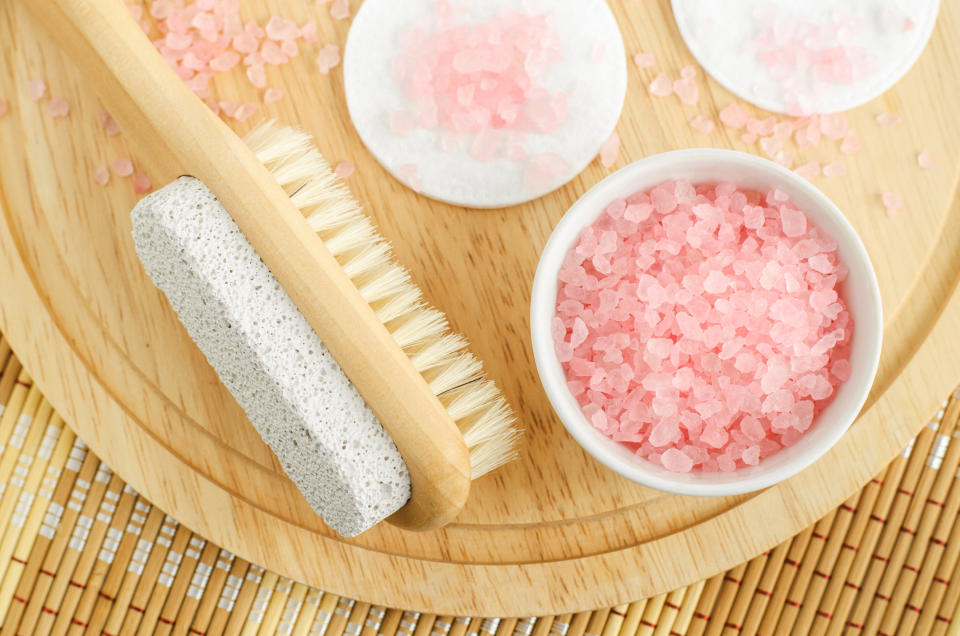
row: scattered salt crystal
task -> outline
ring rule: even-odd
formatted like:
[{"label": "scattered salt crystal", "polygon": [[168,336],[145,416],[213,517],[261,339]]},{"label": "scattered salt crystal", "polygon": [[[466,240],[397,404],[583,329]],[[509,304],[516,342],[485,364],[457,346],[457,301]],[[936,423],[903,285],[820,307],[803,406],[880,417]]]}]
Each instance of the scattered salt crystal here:
[{"label": "scattered salt crystal", "polygon": [[699,90],[697,84],[693,79],[686,78],[682,78],[672,83],[672,90],[678,97],[683,104],[688,105],[696,105],[699,98]]},{"label": "scattered salt crystal", "polygon": [[607,168],[611,168],[616,162],[620,147],[620,136],[615,131],[600,147],[599,155],[602,165]]},{"label": "scattered salt crystal", "polygon": [[99,185],[104,186],[108,184],[110,179],[110,173],[107,166],[103,165],[93,171],[92,176],[93,181]]},{"label": "scattered salt crystal", "polygon": [[825,177],[832,178],[843,177],[847,172],[846,166],[842,162],[836,161],[824,165],[822,169],[822,173]]},{"label": "scattered salt crystal", "polygon": [[740,130],[745,128],[750,118],[747,112],[738,104],[734,102],[722,109],[719,113],[719,117],[721,122],[728,127]]},{"label": "scattered salt crystal", "polygon": [[935,168],[935,164],[929,152],[925,150],[919,152],[917,156],[917,160],[918,166],[922,169],[927,170],[931,170]]},{"label": "scattered salt crystal", "polygon": [[67,117],[70,112],[70,105],[68,101],[61,97],[52,97],[49,101],[47,106],[50,117],[55,118]]},{"label": "scattered salt crystal", "polygon": [[283,95],[283,91],[279,89],[275,88],[268,88],[265,92],[263,98],[264,103],[269,104],[274,103],[282,99]]},{"label": "scattered salt crystal", "polygon": [[127,177],[133,174],[133,166],[130,158],[123,157],[115,159],[111,162],[111,168],[118,177]]},{"label": "scattered salt crystal", "polygon": [[314,20],[310,20],[301,27],[300,28],[301,35],[305,41],[312,44],[316,42],[317,26],[316,22]]},{"label": "scattered salt crystal", "polygon": [[330,44],[321,48],[317,56],[316,61],[319,71],[323,74],[328,74],[332,68],[336,67],[340,63],[341,59],[338,45]]},{"label": "scattered salt crystal", "polygon": [[301,36],[301,32],[299,28],[293,20],[275,15],[270,18],[265,27],[266,36],[270,39],[276,41],[292,40]]},{"label": "scattered salt crystal", "polygon": [[652,67],[655,63],[655,57],[653,53],[641,53],[636,54],[633,59],[635,64],[638,68],[648,68]]},{"label": "scattered salt crystal", "polygon": [[47,88],[45,81],[41,79],[29,79],[26,83],[27,96],[34,101],[40,100],[46,92]]},{"label": "scattered salt crystal", "polygon": [[249,102],[238,105],[232,116],[236,121],[242,122],[250,118],[257,110],[257,105],[251,102]]},{"label": "scattered salt crystal", "polygon": [[893,113],[885,112],[876,116],[877,124],[881,127],[891,127],[901,123],[902,119],[900,115]]},{"label": "scattered salt crystal", "polygon": [[714,131],[715,127],[714,121],[701,114],[698,114],[689,122],[691,127],[700,132],[705,134],[709,134]]},{"label": "scattered salt crystal", "polygon": [[396,170],[397,177],[409,187],[416,192],[419,192],[422,187],[422,184],[419,175],[419,170],[417,164],[405,164],[398,167]]},{"label": "scattered salt crystal", "polygon": [[335,175],[341,179],[347,179],[354,173],[355,169],[354,164],[348,160],[344,160],[337,164],[334,170]]},{"label": "scattered salt crystal", "polygon": [[882,193],[882,201],[885,208],[887,216],[891,218],[895,217],[903,205],[902,197],[896,192],[887,191]]},{"label": "scattered salt crystal", "polygon": [[350,17],[350,4],[349,0],[333,0],[330,9],[330,16],[336,20],[342,20]]},{"label": "scattered salt crystal", "polygon": [[821,171],[820,163],[814,160],[800,166],[794,170],[795,173],[803,178],[810,180],[820,175]]},{"label": "scattered salt crystal", "polygon": [[687,65],[681,69],[680,74],[681,78],[686,79],[692,79],[696,77],[697,73],[696,68],[692,65]]},{"label": "scattered salt crystal", "polygon": [[133,180],[134,192],[137,194],[142,194],[148,192],[152,189],[152,185],[150,179],[145,175],[141,173],[135,173]]},{"label": "scattered salt crystal", "polygon": [[649,93],[658,97],[665,97],[670,95],[673,89],[673,84],[670,80],[664,73],[659,73],[649,85]]}]

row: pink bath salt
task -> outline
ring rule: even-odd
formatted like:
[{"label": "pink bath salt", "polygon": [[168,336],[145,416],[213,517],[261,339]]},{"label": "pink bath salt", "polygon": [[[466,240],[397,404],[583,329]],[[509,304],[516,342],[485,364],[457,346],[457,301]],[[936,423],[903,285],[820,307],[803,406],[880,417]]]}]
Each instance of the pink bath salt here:
[{"label": "pink bath salt", "polygon": [[669,448],[662,454],[660,459],[663,466],[668,470],[673,472],[684,473],[690,472],[693,467],[693,460],[685,453],[679,450],[673,448]]},{"label": "pink bath salt", "polygon": [[795,173],[805,179],[810,180],[820,175],[821,171],[821,167],[819,162],[814,160],[800,166],[794,170]]},{"label": "pink bath salt", "polygon": [[903,202],[902,198],[898,193],[890,191],[882,193],[881,199],[886,211],[887,217],[894,218],[898,212],[903,206]]},{"label": "pink bath salt", "polygon": [[419,174],[419,170],[417,164],[405,164],[400,166],[396,169],[396,173],[399,180],[416,192],[420,191],[422,187],[422,183]]},{"label": "pink bath salt", "polygon": [[210,70],[217,72],[226,72],[232,69],[239,64],[241,59],[238,53],[231,51],[225,51],[210,60],[209,65]]},{"label": "pink bath salt", "polygon": [[599,153],[600,159],[603,166],[609,169],[615,164],[619,153],[621,141],[619,134],[615,132],[601,145]]},{"label": "pink bath salt", "polygon": [[697,73],[696,67],[692,65],[687,65],[681,69],[680,74],[681,78],[686,79],[692,79],[696,77]]},{"label": "pink bath salt", "polygon": [[846,134],[841,143],[840,148],[841,152],[845,154],[854,154],[860,150],[861,144],[859,137],[855,132],[851,131]]},{"label": "pink bath salt", "polygon": [[842,177],[848,173],[846,167],[843,163],[838,161],[834,161],[823,166],[822,173],[825,177],[832,178]]},{"label": "pink bath salt", "polygon": [[232,118],[239,122],[247,121],[257,110],[257,105],[251,102],[247,102],[237,106],[236,110],[233,113]]},{"label": "pink bath salt", "polygon": [[275,88],[269,88],[264,92],[263,98],[264,104],[271,104],[276,102],[283,98],[283,91],[279,89]]},{"label": "pink bath salt", "polygon": [[68,116],[70,112],[70,105],[68,101],[61,97],[52,97],[47,104],[48,113],[51,118],[60,118]]},{"label": "pink bath salt", "polygon": [[143,194],[149,192],[152,188],[151,180],[145,175],[141,173],[135,173],[133,180],[134,192],[137,194]]},{"label": "pink bath salt", "polygon": [[355,169],[354,164],[347,160],[345,160],[338,163],[333,172],[341,179],[347,179],[354,173]]},{"label": "pink bath salt", "polygon": [[26,83],[26,90],[29,98],[34,101],[38,101],[45,95],[47,88],[45,81],[41,79],[29,79]]},{"label": "pink bath salt", "polygon": [[727,126],[734,129],[740,130],[745,128],[750,119],[749,114],[738,104],[734,102],[722,109],[719,113],[719,118],[722,123]]},{"label": "pink bath salt", "polygon": [[120,129],[118,125],[106,109],[102,109],[98,117],[101,125],[109,136],[115,136],[120,133]]},{"label": "pink bath salt", "polygon": [[885,112],[876,116],[877,125],[884,128],[894,126],[902,122],[902,118],[900,115],[893,113]]},{"label": "pink bath salt", "polygon": [[696,105],[699,98],[699,89],[695,81],[689,78],[682,78],[672,83],[672,90],[678,97],[683,104],[688,105]]},{"label": "pink bath salt", "polygon": [[330,16],[336,20],[343,20],[350,17],[350,4],[349,0],[333,0],[333,1],[330,7]]},{"label": "pink bath salt", "polygon": [[131,159],[126,157],[122,157],[113,160],[111,163],[111,168],[118,177],[128,177],[133,174],[133,165]]},{"label": "pink bath salt", "polygon": [[641,52],[636,54],[633,59],[635,65],[639,68],[649,68],[655,65],[655,55],[652,53],[645,53]]},{"label": "pink bath salt", "polygon": [[306,42],[311,44],[316,42],[317,28],[317,24],[315,20],[310,20],[300,27],[301,36]]},{"label": "pink bath salt", "polygon": [[663,73],[659,73],[649,85],[648,89],[651,95],[659,97],[665,97],[670,95],[673,90],[673,84],[669,78]]},{"label": "pink bath salt", "polygon": [[217,105],[222,113],[228,117],[233,118],[240,104],[232,101],[220,101]]},{"label": "pink bath salt", "polygon": [[711,134],[715,129],[715,124],[713,120],[701,114],[698,114],[689,122],[690,126],[694,129],[704,134]]},{"label": "pink bath salt", "polygon": [[337,66],[341,60],[340,51],[338,46],[334,44],[328,44],[321,48],[317,56],[316,61],[318,69],[324,75],[329,74],[330,70]]},{"label": "pink bath salt", "polygon": [[109,182],[110,178],[110,174],[109,170],[106,165],[101,165],[93,171],[92,178],[94,182],[101,186],[106,186]]},{"label": "pink bath salt", "polygon": [[848,122],[846,116],[842,113],[834,113],[830,114],[824,114],[819,116],[819,124],[820,132],[827,137],[833,140],[841,140],[848,134]]},{"label": "pink bath salt", "polygon": [[925,150],[919,152],[917,156],[917,160],[918,166],[922,169],[927,170],[931,170],[935,168],[935,164],[929,152]]},{"label": "pink bath salt", "polygon": [[846,275],[834,241],[780,190],[758,193],[727,183],[706,185],[672,180],[610,203],[596,221],[582,231],[558,276],[557,313],[550,330],[572,394],[594,427],[640,457],[675,470],[731,471],[757,463],[803,436],[851,372],[849,358],[853,326],[838,288]]},{"label": "pink bath salt", "polygon": [[292,40],[301,36],[301,30],[293,20],[275,15],[270,18],[265,27],[265,31],[267,38],[276,41]]}]

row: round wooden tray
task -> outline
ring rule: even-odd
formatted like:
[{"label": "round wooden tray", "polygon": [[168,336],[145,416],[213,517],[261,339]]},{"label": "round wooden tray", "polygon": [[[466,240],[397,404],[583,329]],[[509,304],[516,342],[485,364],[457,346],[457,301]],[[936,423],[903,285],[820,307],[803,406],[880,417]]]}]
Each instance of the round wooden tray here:
[{"label": "round wooden tray", "polygon": [[[350,129],[339,74],[317,75],[308,54],[271,74],[271,85],[282,86],[287,96],[261,113],[310,130],[332,162],[349,156],[358,166],[350,184],[430,298],[468,338],[517,409],[526,432],[519,461],[475,483],[469,504],[452,526],[420,535],[384,525],[349,541],[326,529],[289,481],[143,272],[133,251],[128,213],[136,199],[128,179],[97,187],[88,177],[95,167],[127,153],[159,185],[178,175],[152,172],[150,157],[105,134],[96,122],[101,106],[57,46],[14,2],[0,3],[0,95],[9,100],[11,112],[0,120],[0,327],[52,403],[84,440],[130,484],[189,527],[247,559],[331,592],[384,605],[460,615],[540,615],[614,605],[685,585],[754,556],[802,529],[857,490],[916,434],[919,413],[930,413],[960,376],[960,361],[952,349],[960,323],[960,304],[954,296],[960,264],[960,207],[955,196],[960,132],[954,110],[960,79],[955,72],[960,48],[948,35],[960,29],[960,3],[945,3],[933,40],[918,64],[896,89],[849,115],[865,146],[859,155],[844,158],[849,176],[817,182],[847,214],[860,233],[879,272],[887,321],[884,358],[871,400],[851,432],[824,459],[790,481],[753,495],[712,499],[684,498],[651,491],[621,479],[585,455],[557,421],[539,385],[528,342],[527,298],[539,250],[566,207],[607,172],[595,164],[565,188],[522,207],[477,213],[429,201],[402,187],[374,162]],[[698,144],[749,150],[729,128],[704,137],[686,124],[699,110],[647,95],[651,72],[631,69],[626,110],[618,129],[624,141],[618,165],[658,152]],[[691,60],[675,31],[668,1],[613,3],[629,52],[655,51],[659,68],[674,74]],[[70,118],[53,120],[25,95],[25,81],[44,76],[52,92],[72,102]],[[263,19],[270,10],[303,20],[323,9],[273,0],[247,14]],[[712,113],[733,100],[723,89],[701,77],[701,111]],[[908,203],[897,219],[885,218],[879,198],[883,190],[898,191]],[[344,42],[348,24],[328,20],[322,13],[320,42]],[[217,84],[223,99],[255,97],[245,80]],[[904,124],[881,131],[873,118],[887,109],[904,114]],[[916,168],[916,153],[925,147],[939,164],[930,172]],[[824,145],[800,156],[823,160],[837,153]]]}]

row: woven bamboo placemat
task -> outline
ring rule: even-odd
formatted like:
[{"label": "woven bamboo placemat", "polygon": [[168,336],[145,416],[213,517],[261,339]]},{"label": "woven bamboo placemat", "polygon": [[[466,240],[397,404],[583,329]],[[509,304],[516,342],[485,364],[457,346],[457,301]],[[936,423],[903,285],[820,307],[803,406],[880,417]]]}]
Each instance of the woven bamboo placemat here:
[{"label": "woven bamboo placemat", "polygon": [[365,636],[380,634],[411,636],[475,634],[541,636],[709,634],[960,634],[960,577],[954,576],[960,553],[960,440],[960,393],[954,394],[903,453],[858,493],[803,533],[746,563],[688,587],[626,605],[558,616],[517,618],[489,618],[436,616],[377,606],[328,594],[277,575],[205,541],[145,500],[92,454],[52,409],[0,335],[0,593],[0,634],[311,634]]}]

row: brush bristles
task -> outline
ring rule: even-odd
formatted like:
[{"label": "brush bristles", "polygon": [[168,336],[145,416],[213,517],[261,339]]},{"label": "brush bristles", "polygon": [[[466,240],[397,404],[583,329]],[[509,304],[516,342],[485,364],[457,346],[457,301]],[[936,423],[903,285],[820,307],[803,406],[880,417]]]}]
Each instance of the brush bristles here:
[{"label": "brush bristles", "polygon": [[481,363],[469,352],[464,337],[451,333],[444,313],[427,305],[408,272],[394,261],[389,245],[331,170],[306,133],[268,122],[246,135],[246,143],[287,192],[371,307],[456,422],[470,451],[471,473],[474,479],[515,458],[519,432],[514,426],[514,416],[497,386],[485,377]]}]

